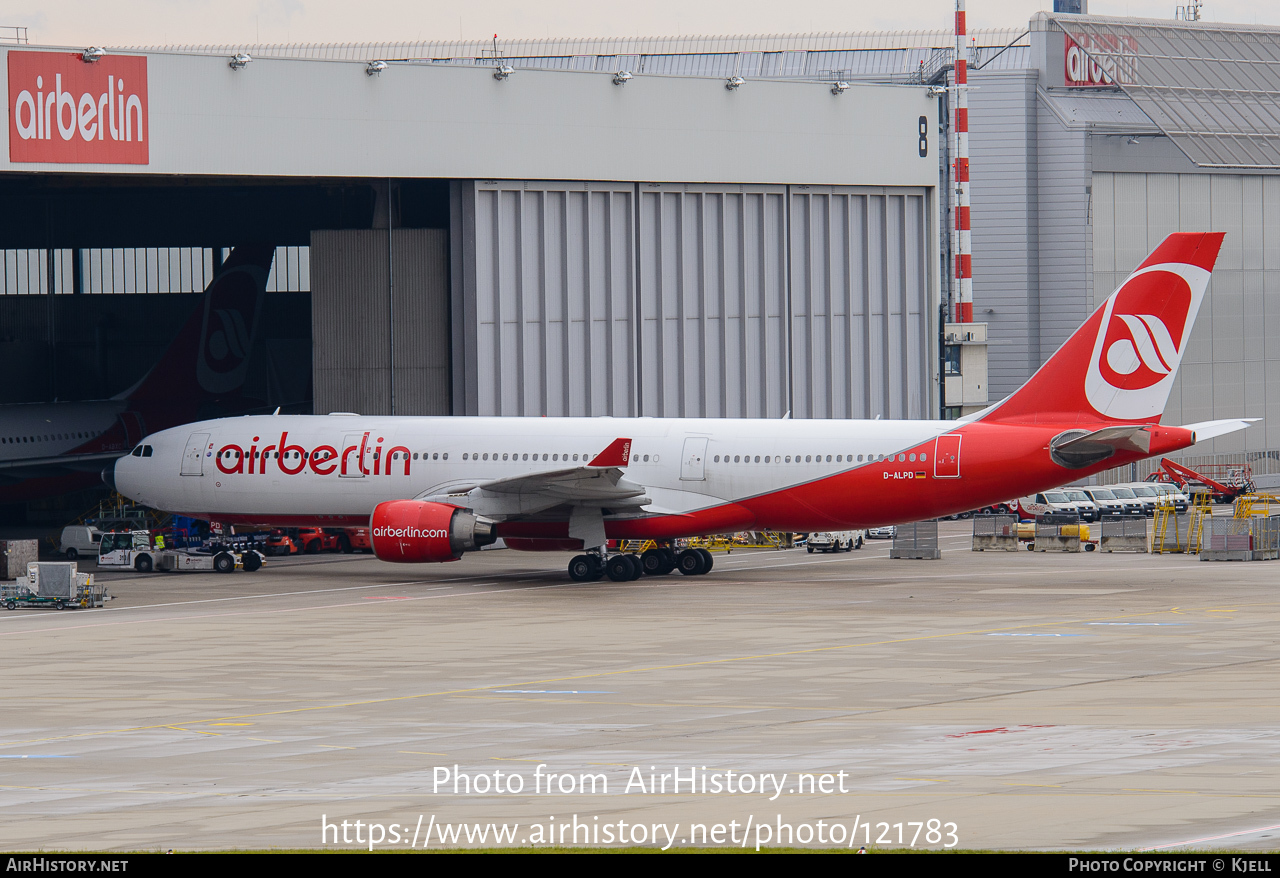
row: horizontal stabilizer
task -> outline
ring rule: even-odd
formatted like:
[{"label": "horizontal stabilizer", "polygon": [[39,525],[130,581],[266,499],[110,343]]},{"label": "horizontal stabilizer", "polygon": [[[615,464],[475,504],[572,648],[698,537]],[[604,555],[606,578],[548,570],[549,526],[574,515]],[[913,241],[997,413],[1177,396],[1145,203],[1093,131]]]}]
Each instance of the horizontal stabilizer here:
[{"label": "horizontal stabilizer", "polygon": [[1195,441],[1199,443],[1219,436],[1242,430],[1261,420],[1260,418],[1251,418],[1247,419],[1223,419],[1186,425],[1182,428],[1192,431],[1195,435]]}]

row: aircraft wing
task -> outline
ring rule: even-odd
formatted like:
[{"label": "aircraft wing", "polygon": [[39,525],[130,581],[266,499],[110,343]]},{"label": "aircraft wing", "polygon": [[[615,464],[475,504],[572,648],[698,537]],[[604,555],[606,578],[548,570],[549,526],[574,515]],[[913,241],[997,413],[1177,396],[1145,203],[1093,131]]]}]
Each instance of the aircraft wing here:
[{"label": "aircraft wing", "polygon": [[129,452],[117,451],[81,454],[63,455],[5,461],[0,461],[0,475],[25,478],[58,475],[70,472],[85,472],[100,469],[103,463],[115,460]]},{"label": "aircraft wing", "polygon": [[446,494],[421,499],[467,506],[477,514],[489,517],[506,518],[531,514],[562,505],[602,508],[637,508],[650,502],[643,487],[624,478],[631,442],[620,437],[587,465],[531,473],[488,481],[475,486],[456,489]]}]

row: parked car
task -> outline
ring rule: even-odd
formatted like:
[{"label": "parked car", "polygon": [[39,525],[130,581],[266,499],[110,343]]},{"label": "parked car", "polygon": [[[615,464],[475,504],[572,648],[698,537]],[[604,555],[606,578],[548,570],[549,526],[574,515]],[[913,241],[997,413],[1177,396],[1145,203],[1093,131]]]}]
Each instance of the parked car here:
[{"label": "parked car", "polygon": [[[1146,515],[1146,505],[1143,500],[1134,494],[1133,490],[1122,485],[1113,485],[1108,486],[1112,493],[1124,506],[1125,514],[1136,515]],[[1151,508],[1154,512],[1154,501]]]},{"label": "parked car", "polygon": [[1122,488],[1132,493],[1137,501],[1142,504],[1144,514],[1149,517],[1154,515],[1155,509],[1161,499],[1161,495],[1152,484],[1140,483],[1127,483],[1111,486],[1113,490]]},{"label": "parked car", "polygon": [[1071,503],[1075,504],[1081,519],[1088,522],[1101,520],[1101,513],[1098,507],[1085,492],[1077,488],[1066,488],[1063,492]]},{"label": "parked car", "polygon": [[866,531],[867,537],[871,539],[892,539],[896,537],[896,526],[886,526],[882,527],[871,528]]},{"label": "parked car", "polygon": [[1126,514],[1125,502],[1117,497],[1110,489],[1098,487],[1086,487],[1081,490],[1098,506],[1102,515],[1119,515]]},{"label": "parked car", "polygon": [[80,557],[96,557],[99,552],[99,547],[102,537],[102,532],[97,528],[92,526],[76,525],[64,527],[60,537],[59,552],[68,560],[75,560]]},{"label": "parked car", "polygon": [[864,531],[858,530],[856,531],[809,533],[807,537],[807,550],[810,554],[816,551],[827,552],[853,551],[862,547],[864,540]]},{"label": "parked car", "polygon": [[1154,490],[1166,502],[1172,502],[1177,514],[1184,514],[1190,502],[1189,497],[1176,486],[1166,482],[1148,482],[1144,483]]}]

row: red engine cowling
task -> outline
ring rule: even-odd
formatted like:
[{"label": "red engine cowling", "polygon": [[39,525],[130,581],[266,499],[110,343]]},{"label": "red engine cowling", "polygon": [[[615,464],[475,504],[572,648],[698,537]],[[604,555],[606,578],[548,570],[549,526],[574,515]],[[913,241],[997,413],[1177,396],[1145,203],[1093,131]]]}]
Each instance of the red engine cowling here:
[{"label": "red engine cowling", "polygon": [[374,553],[380,560],[407,563],[440,562],[456,560],[466,551],[476,550],[496,541],[496,523],[452,505],[410,500],[399,500],[380,503],[371,515],[370,536]]}]

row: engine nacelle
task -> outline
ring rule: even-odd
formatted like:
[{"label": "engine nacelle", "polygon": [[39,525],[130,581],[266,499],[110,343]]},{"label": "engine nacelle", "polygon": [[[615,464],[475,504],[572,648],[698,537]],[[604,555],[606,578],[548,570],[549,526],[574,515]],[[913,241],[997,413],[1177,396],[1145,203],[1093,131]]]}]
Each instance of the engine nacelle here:
[{"label": "engine nacelle", "polygon": [[464,552],[476,550],[497,540],[496,523],[452,505],[410,500],[381,502],[371,515],[370,530],[371,542],[375,556],[384,561],[408,563],[456,561]]}]

